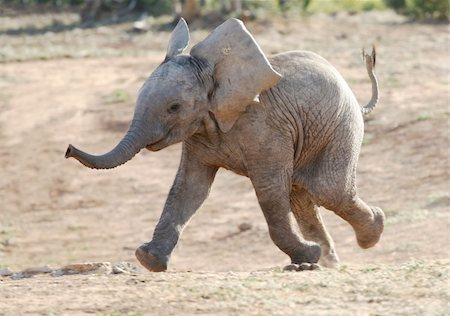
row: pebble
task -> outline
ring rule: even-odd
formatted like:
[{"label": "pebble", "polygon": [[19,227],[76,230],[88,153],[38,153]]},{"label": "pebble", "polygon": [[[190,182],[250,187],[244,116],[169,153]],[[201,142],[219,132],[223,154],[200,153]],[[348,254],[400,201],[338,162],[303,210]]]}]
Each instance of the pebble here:
[{"label": "pebble", "polygon": [[41,274],[51,273],[52,271],[52,269],[47,265],[45,266],[28,268],[22,271],[21,272],[21,273],[32,276],[32,275]]},{"label": "pebble", "polygon": [[242,232],[249,230],[253,229],[252,228],[252,224],[245,222],[241,223],[238,227],[239,231]]},{"label": "pebble", "polygon": [[115,274],[133,274],[137,272],[137,268],[130,263],[128,262],[118,262],[112,266],[112,273]]},{"label": "pebble", "polygon": [[0,276],[9,276],[13,275],[13,272],[8,268],[3,268],[5,269],[0,269]]}]

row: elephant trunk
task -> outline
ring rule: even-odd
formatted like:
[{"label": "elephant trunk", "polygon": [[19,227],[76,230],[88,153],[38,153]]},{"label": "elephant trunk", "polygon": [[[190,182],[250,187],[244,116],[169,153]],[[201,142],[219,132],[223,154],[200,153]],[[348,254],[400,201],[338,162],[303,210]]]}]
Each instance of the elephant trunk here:
[{"label": "elephant trunk", "polygon": [[114,168],[125,163],[135,156],[139,151],[147,145],[147,138],[145,134],[145,130],[143,126],[143,122],[139,120],[133,120],[126,134],[120,142],[116,146],[116,147],[109,152],[105,154],[97,156],[86,153],[78,149],[71,145],[69,145],[65,154],[66,158],[72,157],[76,159],[81,163],[86,166],[93,169],[109,169]]}]

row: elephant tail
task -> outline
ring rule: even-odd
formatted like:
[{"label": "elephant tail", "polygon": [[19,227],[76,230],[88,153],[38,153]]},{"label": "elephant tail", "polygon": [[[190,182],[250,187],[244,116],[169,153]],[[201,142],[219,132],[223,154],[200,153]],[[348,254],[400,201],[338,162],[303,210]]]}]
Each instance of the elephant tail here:
[{"label": "elephant tail", "polygon": [[365,53],[364,49],[362,50],[363,58],[366,64],[366,68],[372,85],[372,96],[369,102],[365,105],[361,107],[362,114],[365,115],[370,113],[375,107],[378,102],[379,98],[379,92],[378,81],[374,71],[375,67],[376,59],[376,53],[375,46],[372,47],[372,52],[370,55]]}]

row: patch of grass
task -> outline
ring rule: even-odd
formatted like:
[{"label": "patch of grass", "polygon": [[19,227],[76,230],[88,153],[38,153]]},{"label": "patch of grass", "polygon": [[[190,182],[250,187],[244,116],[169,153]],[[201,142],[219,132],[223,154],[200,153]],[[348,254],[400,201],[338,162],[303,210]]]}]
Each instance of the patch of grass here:
[{"label": "patch of grass", "polygon": [[340,264],[338,268],[339,271],[342,272],[348,272],[349,267],[347,266],[349,265],[344,264]]},{"label": "patch of grass", "polygon": [[68,225],[67,228],[67,230],[71,231],[75,231],[87,229],[88,228],[87,226],[77,225]]},{"label": "patch of grass", "polygon": [[374,265],[370,265],[370,264],[367,266],[362,269],[361,268],[361,272],[366,273],[368,273],[382,269],[379,267],[381,266]]},{"label": "patch of grass", "polygon": [[220,287],[215,290],[216,291],[211,291],[210,293],[206,294],[209,298],[217,300],[217,299],[223,301],[234,300],[238,298],[242,294],[242,290],[238,287]]},{"label": "patch of grass", "polygon": [[387,217],[386,221],[386,225],[389,225],[401,223],[409,223],[419,221],[426,219],[430,216],[430,212],[426,209],[416,209],[418,210],[404,211],[400,212],[396,212]]},{"label": "patch of grass", "polygon": [[402,269],[407,271],[408,272],[413,272],[423,267],[425,263],[425,261],[420,259],[416,259],[407,263],[402,266]]},{"label": "patch of grass", "polygon": [[318,12],[333,13],[341,11],[345,11],[353,13],[364,11],[377,10],[383,10],[387,8],[382,0],[367,0],[363,1],[359,0],[313,0],[308,8],[308,12]]},{"label": "patch of grass", "polygon": [[108,103],[122,103],[127,102],[130,100],[130,96],[128,92],[126,90],[122,89],[119,88],[119,89],[114,90],[108,98]]},{"label": "patch of grass", "polygon": [[366,132],[364,135],[362,143],[364,145],[370,144],[370,143],[374,138],[374,134],[368,133]]},{"label": "patch of grass", "polygon": [[450,205],[450,195],[445,193],[443,195],[442,193],[440,194],[436,193],[431,195],[428,197],[428,202],[426,206],[426,207],[430,208],[447,207]]},{"label": "patch of grass", "polygon": [[391,213],[385,212],[387,215],[386,221],[386,225],[391,225],[401,223],[411,223],[425,220],[431,218],[435,218],[444,217],[448,215],[444,212],[433,212],[426,208],[417,209],[408,211],[389,212]]},{"label": "patch of grass", "polygon": [[385,9],[385,7],[383,3],[378,1],[374,1],[374,0],[372,1],[360,1],[358,2],[362,2],[361,7],[362,10],[365,11],[378,10]]},{"label": "patch of grass", "polygon": [[449,116],[449,112],[434,113],[424,112],[422,113],[421,113],[416,117],[416,121],[425,121],[432,120],[437,119],[435,120],[442,119],[447,119]]},{"label": "patch of grass", "polygon": [[418,115],[416,119],[418,120],[416,121],[426,121],[431,119],[434,117],[429,113],[422,113]]},{"label": "patch of grass", "polygon": [[409,16],[414,19],[435,19],[445,21],[449,21],[450,17],[450,9],[449,11],[450,3],[448,0],[384,0],[387,6],[391,7],[399,13]]},{"label": "patch of grass", "polygon": [[394,209],[388,208],[383,208],[383,210],[386,215],[393,216],[397,215],[399,212],[399,211]]}]

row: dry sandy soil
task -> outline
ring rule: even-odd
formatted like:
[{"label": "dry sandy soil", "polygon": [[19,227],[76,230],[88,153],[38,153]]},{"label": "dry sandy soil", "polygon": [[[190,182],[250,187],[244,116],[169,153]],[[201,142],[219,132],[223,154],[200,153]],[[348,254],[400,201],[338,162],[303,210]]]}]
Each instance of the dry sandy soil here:
[{"label": "dry sandy soil", "polygon": [[[248,179],[223,170],[218,174],[209,197],[187,228],[173,256],[168,273],[154,274],[141,270],[131,275],[86,275],[55,277],[46,275],[20,280],[0,277],[0,315],[30,314],[53,315],[67,314],[130,315],[159,314],[290,315],[448,315],[449,289],[449,138],[449,80],[448,25],[409,24],[391,13],[369,13],[362,15],[317,16],[247,24],[266,54],[298,49],[313,50],[333,63],[348,81],[361,103],[370,99],[370,85],[360,55],[360,48],[376,42],[378,50],[377,71],[381,86],[381,103],[366,120],[366,133],[358,169],[360,194],[365,200],[384,209],[387,216],[385,232],[379,244],[370,250],[359,250],[349,225],[327,210],[322,211],[342,261],[340,269],[303,272],[280,272],[289,259],[270,242],[265,222]],[[153,20],[149,33],[130,33],[131,23],[83,29],[60,25],[77,21],[74,14],[0,16],[0,267],[18,270],[47,264],[56,267],[71,263],[93,261],[128,261],[139,266],[133,254],[136,247],[150,239],[178,165],[181,146],[175,145],[157,153],[143,152],[127,164],[111,171],[93,171],[63,157],[69,142],[90,152],[102,153],[113,147],[126,129],[133,110],[133,101],[142,82],[163,58],[169,32],[158,28],[159,21]],[[192,44],[201,39],[210,31],[193,24]],[[243,223],[251,223],[251,229],[241,232],[238,227]]]}]

